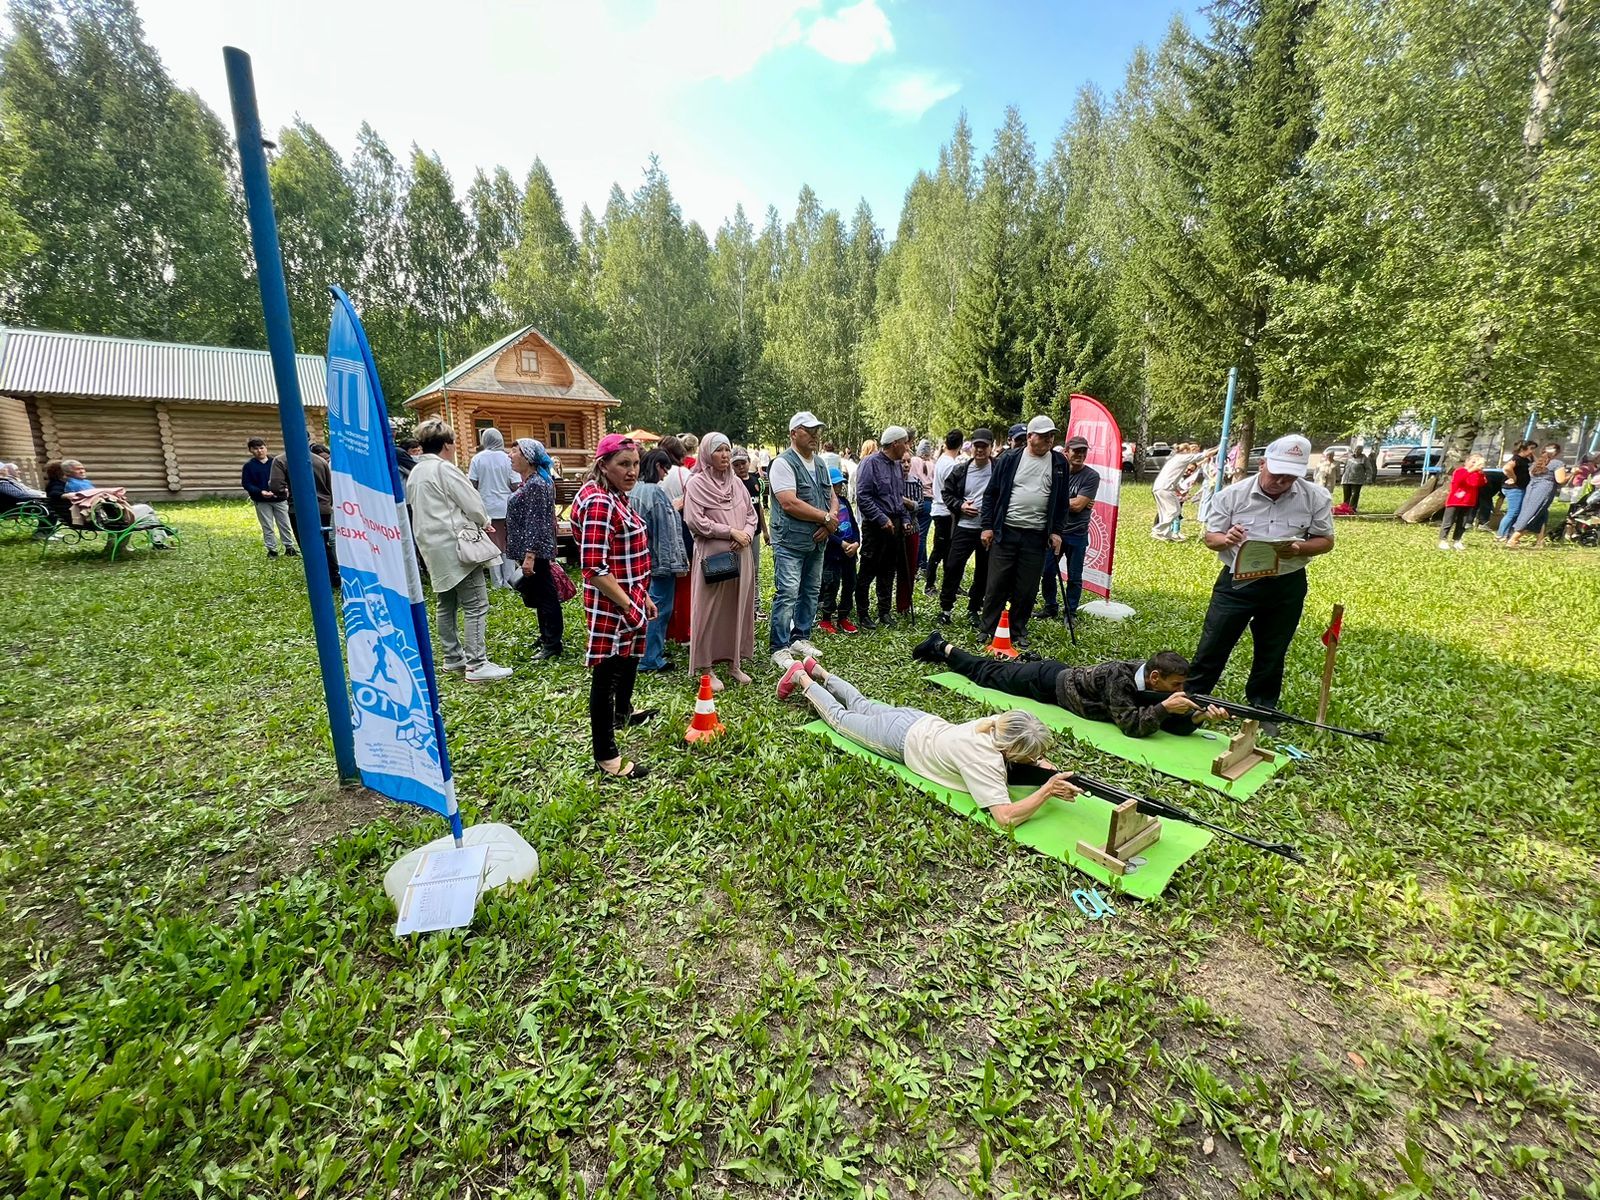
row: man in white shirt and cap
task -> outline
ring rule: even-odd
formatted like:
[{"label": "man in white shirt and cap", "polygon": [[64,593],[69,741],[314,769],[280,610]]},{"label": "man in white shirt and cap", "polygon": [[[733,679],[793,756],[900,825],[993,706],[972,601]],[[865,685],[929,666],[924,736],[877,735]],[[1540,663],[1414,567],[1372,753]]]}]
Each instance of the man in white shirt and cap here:
[{"label": "man in white shirt and cap", "polygon": [[1199,695],[1213,692],[1234,648],[1248,627],[1253,634],[1254,656],[1245,691],[1247,703],[1277,708],[1281,692],[1286,654],[1299,622],[1307,589],[1306,566],[1310,559],[1334,549],[1332,504],[1329,492],[1306,479],[1311,445],[1304,436],[1287,435],[1268,445],[1258,474],[1220,490],[1213,498],[1206,520],[1205,545],[1217,553],[1222,564],[1188,676],[1188,690]]}]

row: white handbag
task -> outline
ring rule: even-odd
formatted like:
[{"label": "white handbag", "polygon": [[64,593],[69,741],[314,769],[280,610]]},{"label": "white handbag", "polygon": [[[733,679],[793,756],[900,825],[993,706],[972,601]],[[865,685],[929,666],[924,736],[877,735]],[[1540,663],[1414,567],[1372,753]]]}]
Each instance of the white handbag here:
[{"label": "white handbag", "polygon": [[469,567],[485,566],[498,561],[501,556],[499,549],[481,528],[467,523],[456,531],[458,558],[462,565]]}]

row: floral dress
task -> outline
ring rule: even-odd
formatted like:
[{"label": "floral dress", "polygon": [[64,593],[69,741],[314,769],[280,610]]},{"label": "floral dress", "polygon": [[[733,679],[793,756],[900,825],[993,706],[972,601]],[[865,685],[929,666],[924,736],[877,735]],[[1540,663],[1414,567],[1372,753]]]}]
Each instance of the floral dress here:
[{"label": "floral dress", "polygon": [[[651,563],[645,524],[623,496],[589,481],[580,491],[571,509],[571,521],[579,546],[583,585],[583,599],[589,635],[585,664],[592,666],[612,656],[644,656],[647,625],[644,605],[649,591]],[[610,574],[632,600],[625,612],[602,593],[594,581],[598,576]]]}]

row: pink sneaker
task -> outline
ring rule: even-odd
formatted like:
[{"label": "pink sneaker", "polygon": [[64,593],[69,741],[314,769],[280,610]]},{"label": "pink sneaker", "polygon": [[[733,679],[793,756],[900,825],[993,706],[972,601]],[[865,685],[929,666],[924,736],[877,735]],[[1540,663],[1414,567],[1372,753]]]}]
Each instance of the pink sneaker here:
[{"label": "pink sneaker", "polygon": [[807,663],[813,661],[808,659],[805,663],[794,663],[789,666],[776,688],[776,694],[779,700],[787,700],[808,678],[808,670]]},{"label": "pink sneaker", "polygon": [[801,665],[808,676],[814,679],[818,677],[819,664],[815,658],[808,656],[803,659]]}]

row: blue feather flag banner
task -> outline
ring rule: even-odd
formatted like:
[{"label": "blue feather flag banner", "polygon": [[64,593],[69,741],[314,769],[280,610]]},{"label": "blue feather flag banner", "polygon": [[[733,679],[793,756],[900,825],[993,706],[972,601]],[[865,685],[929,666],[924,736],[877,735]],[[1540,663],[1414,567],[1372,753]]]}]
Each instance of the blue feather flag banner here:
[{"label": "blue feather flag banner", "polygon": [[447,817],[457,839],[462,829],[444,735],[421,580],[385,402],[365,332],[349,298],[335,286],[327,356],[327,398],[333,496],[333,524],[341,581],[344,630],[357,761],[363,784],[387,797],[433,810]]}]

